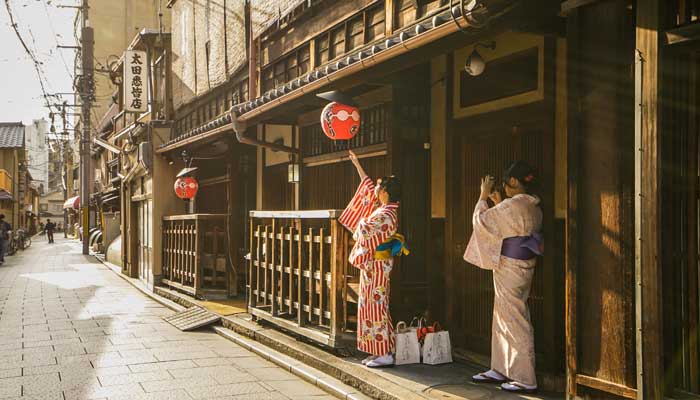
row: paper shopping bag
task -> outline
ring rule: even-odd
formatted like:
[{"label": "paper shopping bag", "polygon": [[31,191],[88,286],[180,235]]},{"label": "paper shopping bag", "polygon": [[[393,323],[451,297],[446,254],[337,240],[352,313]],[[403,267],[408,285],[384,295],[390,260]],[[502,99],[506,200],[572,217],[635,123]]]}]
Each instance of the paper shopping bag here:
[{"label": "paper shopping bag", "polygon": [[421,349],[416,332],[416,327],[407,327],[404,321],[397,323],[395,333],[396,350],[395,359],[395,365],[415,364],[420,363]]},{"label": "paper shopping bag", "polygon": [[422,350],[423,364],[435,365],[453,362],[452,356],[450,338],[448,331],[438,331],[436,332],[428,333],[425,338]]}]

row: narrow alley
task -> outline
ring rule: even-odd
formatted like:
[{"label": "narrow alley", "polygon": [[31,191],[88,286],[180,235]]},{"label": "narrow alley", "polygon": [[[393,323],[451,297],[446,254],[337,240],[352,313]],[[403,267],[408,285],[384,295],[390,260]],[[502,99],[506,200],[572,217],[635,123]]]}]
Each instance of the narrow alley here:
[{"label": "narrow alley", "polygon": [[0,398],[45,399],[169,399],[329,399],[333,397],[256,355],[207,330],[183,333],[161,319],[172,312],[143,294],[92,258],[81,255],[80,243],[56,237],[56,243],[50,246],[44,238],[37,237],[30,248],[6,259],[6,263],[0,267]]}]

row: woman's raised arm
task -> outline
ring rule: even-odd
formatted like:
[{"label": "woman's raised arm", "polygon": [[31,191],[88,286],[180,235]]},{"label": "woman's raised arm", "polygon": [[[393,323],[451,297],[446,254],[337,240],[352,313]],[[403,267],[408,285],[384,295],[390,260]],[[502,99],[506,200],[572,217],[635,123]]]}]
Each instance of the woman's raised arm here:
[{"label": "woman's raised arm", "polygon": [[365,171],[361,165],[355,153],[351,150],[349,150],[349,158],[355,167],[359,175],[361,180],[365,180],[363,179],[368,176],[367,175]]}]

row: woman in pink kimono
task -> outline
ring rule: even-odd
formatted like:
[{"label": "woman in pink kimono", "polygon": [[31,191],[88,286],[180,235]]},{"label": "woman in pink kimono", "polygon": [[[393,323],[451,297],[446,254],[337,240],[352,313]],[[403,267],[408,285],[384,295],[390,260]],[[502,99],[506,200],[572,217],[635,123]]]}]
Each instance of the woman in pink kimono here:
[{"label": "woman in pink kimono", "polygon": [[[527,304],[537,256],[542,254],[542,242],[540,232],[542,220],[542,212],[538,205],[540,199],[531,193],[536,181],[534,170],[523,161],[517,161],[507,170],[504,177],[504,188],[507,199],[502,200],[499,191],[494,191],[494,179],[489,176],[482,179],[480,198],[475,208],[472,221],[473,233],[464,256],[466,261],[479,267],[493,271],[494,287],[494,304],[491,349],[491,369],[472,377],[476,383],[498,383],[504,391],[534,393],[537,389],[535,365],[534,333]],[[489,208],[487,201],[490,197],[496,206]]]},{"label": "woman in pink kimono", "polygon": [[393,265],[393,259],[375,260],[375,252],[377,247],[395,234],[398,226],[398,213],[400,190],[400,183],[396,177],[387,177],[377,180],[376,184],[368,177],[354,153],[350,151],[349,155],[361,178],[361,183],[353,198],[339,219],[340,223],[353,233],[355,244],[350,254],[349,262],[360,270],[360,292],[358,302],[358,319],[357,338],[359,351],[371,354],[362,363],[367,366],[373,368],[390,366],[394,364],[394,336],[389,308],[390,275]]}]

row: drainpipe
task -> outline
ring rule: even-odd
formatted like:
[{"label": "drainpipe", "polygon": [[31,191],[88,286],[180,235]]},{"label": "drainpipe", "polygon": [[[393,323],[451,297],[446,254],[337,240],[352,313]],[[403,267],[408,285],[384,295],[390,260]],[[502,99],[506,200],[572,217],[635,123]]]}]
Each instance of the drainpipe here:
[{"label": "drainpipe", "polygon": [[296,154],[300,154],[300,149],[264,141],[244,135],[247,127],[245,122],[239,120],[236,112],[233,106],[229,111],[231,121],[231,125],[237,139],[240,143],[264,147],[272,150]]}]

